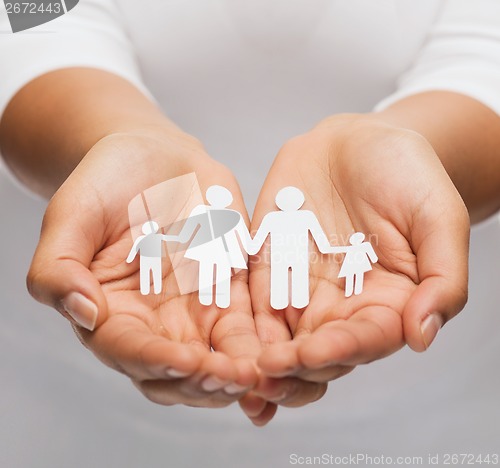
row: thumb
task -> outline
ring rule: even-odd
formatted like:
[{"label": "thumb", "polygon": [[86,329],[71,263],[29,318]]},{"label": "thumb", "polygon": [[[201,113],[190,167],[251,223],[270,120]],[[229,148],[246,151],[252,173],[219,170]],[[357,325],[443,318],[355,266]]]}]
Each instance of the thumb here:
[{"label": "thumb", "polygon": [[420,283],[410,298],[403,312],[403,324],[405,339],[408,345],[415,351],[423,351],[428,348],[443,325],[461,311],[467,302],[468,275],[469,221],[466,209],[463,204],[449,206],[446,214],[440,216],[431,223],[425,219],[417,220],[416,225],[421,227],[412,240],[412,246],[416,254]]},{"label": "thumb", "polygon": [[27,286],[30,293],[36,300],[54,308],[73,323],[88,330],[92,331],[106,320],[107,314],[107,303],[100,284],[89,269],[96,250],[96,246],[93,241],[95,233],[90,232],[97,224],[93,221],[86,220],[84,216],[76,216],[73,208],[65,209],[53,201],[48,208],[43,221],[40,239],[27,278]]}]

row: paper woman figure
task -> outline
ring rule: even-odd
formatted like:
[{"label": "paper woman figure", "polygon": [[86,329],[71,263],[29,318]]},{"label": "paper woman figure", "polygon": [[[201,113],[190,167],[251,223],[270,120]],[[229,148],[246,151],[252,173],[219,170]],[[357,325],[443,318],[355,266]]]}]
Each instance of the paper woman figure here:
[{"label": "paper woman figure", "polygon": [[230,304],[230,284],[232,268],[247,269],[247,259],[244,255],[238,241],[238,235],[244,248],[250,240],[250,235],[241,215],[237,211],[226,208],[234,201],[231,192],[222,186],[213,185],[207,191],[206,196],[209,206],[201,205],[194,208],[180,232],[176,240],[182,243],[187,243],[195,231],[199,226],[199,228],[186,250],[185,257],[199,262],[199,300],[202,305],[210,306],[213,302],[213,287],[215,283],[215,304],[221,308],[227,308]]}]

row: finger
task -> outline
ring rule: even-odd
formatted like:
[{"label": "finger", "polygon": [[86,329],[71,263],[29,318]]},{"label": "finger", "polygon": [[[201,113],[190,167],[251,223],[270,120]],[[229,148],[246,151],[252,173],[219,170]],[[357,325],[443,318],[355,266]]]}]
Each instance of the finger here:
[{"label": "finger", "polygon": [[407,343],[414,351],[423,351],[429,347],[442,325],[455,316],[465,305],[467,301],[468,277],[469,223],[467,211],[459,199],[456,203],[448,202],[438,216],[428,208],[422,208],[416,223],[418,227],[412,239],[412,246],[416,254],[420,284],[410,298],[403,311],[404,336]]},{"label": "finger", "polygon": [[259,367],[267,376],[276,378],[295,375],[302,365],[299,359],[298,352],[300,341],[295,339],[291,341],[273,344],[264,350],[257,361]]},{"label": "finger", "polygon": [[[289,341],[292,337],[290,330],[293,330],[300,317],[301,312],[290,307],[284,310],[275,310],[270,305],[270,284],[271,280],[270,271],[270,246],[268,238],[259,253],[251,257],[250,266],[249,286],[257,331],[261,342],[264,347],[277,342]],[[252,219],[251,228],[252,233],[256,233],[265,215],[277,209],[275,202],[276,195],[283,186],[281,164],[277,158],[274,163],[259,195]]]},{"label": "finger", "polygon": [[254,394],[268,401],[287,407],[299,407],[318,400],[324,395],[327,389],[327,384],[323,383],[307,382],[300,379],[289,377],[278,379],[267,377],[262,377],[254,390]]},{"label": "finger", "polygon": [[391,308],[382,306],[370,306],[358,312],[347,320],[336,320],[323,325],[301,342],[298,352],[300,362],[304,368],[314,370],[336,365],[349,366],[354,366],[380,359],[391,354],[402,347],[404,342],[400,315]]},{"label": "finger", "polygon": [[[225,309],[220,309],[220,315],[210,334],[210,343],[214,350],[219,351],[231,358],[238,371],[238,375],[234,382],[225,389],[228,393],[241,395],[255,384],[257,379],[257,370],[254,363],[260,351],[260,344],[256,331],[251,305],[248,287],[248,271],[244,269],[232,276],[231,283],[231,302],[229,307]],[[227,168],[220,166],[216,172],[223,179],[223,185],[229,189],[233,195],[233,200],[230,206],[241,214],[248,226],[249,221],[247,212],[239,186],[235,178]],[[211,177],[209,181],[204,181],[206,185],[213,183]],[[213,173],[206,176],[213,177]]]},{"label": "finger", "polygon": [[229,358],[221,353],[213,352],[205,355],[199,369],[191,376],[174,381],[170,380],[153,380],[135,381],[134,383],[147,398],[158,404],[167,405],[181,404],[198,407],[224,407],[237,400],[240,395],[226,392],[226,387],[232,384],[237,377],[237,370]]},{"label": "finger", "polygon": [[227,392],[241,393],[254,386],[257,380],[257,371],[255,363],[261,348],[256,330],[251,308],[247,282],[240,279],[233,278],[231,289],[232,300],[229,308],[223,310],[211,333],[211,343],[214,350],[219,351],[232,358],[238,370],[238,376],[232,386],[227,388]]},{"label": "finger", "polygon": [[261,413],[257,416],[250,419],[255,426],[262,427],[268,424],[274,417],[277,411],[278,407],[276,404],[268,402]]},{"label": "finger", "polygon": [[257,265],[253,259],[250,267],[249,286],[254,319],[257,333],[262,347],[266,347],[276,343],[287,342],[292,339],[292,334],[289,327],[287,310],[276,310],[271,307],[269,295],[270,289],[270,283],[269,268],[262,264]]},{"label": "finger", "polygon": [[261,427],[267,424],[275,415],[277,411],[277,405],[273,403],[265,401],[265,400],[253,394],[249,393],[239,400],[240,407],[255,426]]},{"label": "finger", "polygon": [[[84,344],[103,362],[110,367],[138,380],[151,379],[168,379],[186,377],[194,374],[202,365],[205,354],[201,349],[184,343],[171,341],[163,337],[152,334],[146,325],[138,319],[124,314],[118,314],[110,317],[103,325],[93,332],[81,329],[79,333]],[[207,356],[210,351],[206,351]]]},{"label": "finger", "polygon": [[354,370],[355,366],[332,365],[322,369],[317,370],[301,369],[294,373],[294,377],[300,378],[302,380],[310,382],[325,383],[335,380],[344,376],[348,374]]},{"label": "finger", "polygon": [[267,405],[268,402],[264,399],[258,396],[252,391],[246,394],[241,398],[239,400],[239,404],[241,408],[247,416],[251,420],[261,414]]},{"label": "finger", "polygon": [[[214,349],[221,351],[234,358],[240,358],[255,359],[258,355],[260,351],[260,345],[251,311],[239,308],[240,307],[236,304],[222,314],[214,326],[211,336],[211,342]],[[237,297],[233,296],[233,301],[237,303]],[[242,292],[248,296],[248,290]],[[246,307],[250,308],[249,299]],[[237,292],[235,287],[232,292]]]},{"label": "finger", "polygon": [[190,379],[180,379],[175,381],[155,380],[133,381],[134,384],[148,400],[160,405],[169,406],[180,404],[194,407],[217,408],[226,407],[235,401],[235,397],[220,391],[216,392],[207,392],[200,388],[198,382],[194,382]]},{"label": "finger", "polygon": [[74,206],[56,202],[50,206],[44,218],[40,239],[27,278],[27,284],[29,292],[35,299],[56,309],[64,316],[74,323],[89,330],[93,330],[104,322],[107,316],[107,303],[99,283],[88,269],[97,250],[96,239],[97,233],[93,232],[97,224],[95,219],[85,219],[84,213],[88,210],[80,210],[81,216],[74,216]]},{"label": "finger", "polygon": [[294,339],[290,342],[276,344],[266,349],[259,358],[258,364],[264,374],[269,377],[279,378],[280,377],[296,377],[309,382],[328,382],[346,375],[353,370],[356,366],[334,365],[328,365],[327,367],[318,369],[311,369],[305,366],[299,359],[299,352],[301,340]]},{"label": "finger", "polygon": [[[286,310],[275,310],[270,307],[269,303],[265,304],[261,301],[262,289],[255,286],[255,282],[252,283],[252,272],[250,275],[250,289],[252,297],[252,305],[254,312],[254,319],[258,337],[260,341],[261,346],[265,348],[276,343],[287,342],[293,338],[289,325]],[[270,300],[267,295],[266,300]],[[269,290],[269,284],[266,289]]]},{"label": "finger", "polygon": [[[205,355],[201,366],[197,373],[200,379],[200,385],[204,392],[214,392],[225,389],[226,387],[230,386],[230,388],[234,387],[235,382],[238,378],[238,369],[233,359],[221,352],[214,351]],[[232,396],[240,392],[225,392]]]}]

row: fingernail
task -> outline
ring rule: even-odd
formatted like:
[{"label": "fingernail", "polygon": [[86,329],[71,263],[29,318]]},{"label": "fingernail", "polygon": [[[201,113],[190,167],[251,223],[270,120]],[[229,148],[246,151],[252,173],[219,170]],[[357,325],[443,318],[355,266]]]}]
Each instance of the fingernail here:
[{"label": "fingernail", "polygon": [[167,375],[173,378],[182,378],[191,375],[191,372],[182,371],[175,369],[171,368],[167,368],[165,372]]},{"label": "fingernail", "polygon": [[98,313],[98,309],[96,305],[80,293],[76,292],[71,292],[63,299],[62,304],[65,311],[81,326],[89,331],[93,331],[96,324]]},{"label": "fingernail", "polygon": [[443,325],[443,320],[441,314],[433,313],[428,316],[422,321],[420,331],[426,348],[428,348],[434,340],[439,331]]},{"label": "fingernail", "polygon": [[299,387],[297,386],[299,385],[297,380],[294,381],[290,382],[289,382],[282,392],[275,397],[269,398],[269,400],[275,403],[279,404],[289,400],[295,396],[297,392]]},{"label": "fingernail", "polygon": [[269,398],[270,401],[274,403],[279,403],[285,400],[288,396],[288,391],[283,391],[283,392],[275,397],[273,397]]},{"label": "fingernail", "polygon": [[226,386],[229,383],[213,376],[209,376],[202,381],[201,386],[205,391],[209,392],[213,392],[217,390],[219,390]]},{"label": "fingernail", "polygon": [[245,386],[234,383],[231,384],[224,387],[224,390],[227,394],[232,395],[245,392],[250,388],[247,386]]}]

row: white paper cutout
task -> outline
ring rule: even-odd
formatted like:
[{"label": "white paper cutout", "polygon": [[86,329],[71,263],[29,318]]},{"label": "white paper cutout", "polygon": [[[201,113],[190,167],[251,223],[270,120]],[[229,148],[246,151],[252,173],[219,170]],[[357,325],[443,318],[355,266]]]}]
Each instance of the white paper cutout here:
[{"label": "white paper cutout", "polygon": [[275,201],[279,211],[271,212],[265,215],[249,249],[251,254],[256,254],[260,249],[268,236],[270,236],[270,256],[271,268],[270,303],[274,309],[280,310],[289,306],[289,289],[291,289],[291,305],[296,308],[305,308],[309,303],[309,231],[322,253],[331,246],[316,217],[312,211],[300,209],[305,201],[303,193],[297,188],[289,186],[282,189],[278,192]]},{"label": "white paper cutout", "polygon": [[370,242],[364,242],[365,236],[362,232],[356,232],[350,236],[349,242],[351,243],[351,246],[341,247],[332,247],[326,252],[333,253],[345,252],[346,254],[339,273],[338,278],[346,277],[345,290],[345,297],[349,297],[353,294],[358,295],[362,293],[364,284],[364,273],[373,269],[370,262],[376,263],[378,258]]},{"label": "white paper cutout", "polygon": [[242,246],[247,245],[250,239],[250,235],[240,213],[227,207],[232,203],[233,199],[231,192],[222,186],[214,185],[207,190],[206,197],[209,205],[200,205],[193,210],[176,239],[178,242],[185,243],[189,241],[199,226],[186,251],[185,257],[199,262],[199,300],[202,305],[210,306],[213,302],[213,287],[215,283],[215,303],[220,308],[227,308],[230,304],[231,268],[247,269],[247,259],[241,249],[237,236],[240,236]]},{"label": "white paper cutout", "polygon": [[126,262],[131,263],[138,253],[140,257],[140,291],[145,295],[150,293],[150,278],[152,274],[154,293],[159,294],[162,288],[162,250],[163,242],[187,244],[183,257],[198,262],[198,282],[197,287],[199,300],[202,305],[211,306],[214,301],[213,292],[215,288],[215,304],[220,308],[227,308],[230,304],[232,270],[247,268],[247,254],[257,254],[268,237],[270,238],[270,267],[271,271],[270,304],[275,309],[280,310],[290,306],[300,309],[309,305],[309,232],[321,253],[326,254],[346,253],[338,277],[346,279],[344,296],[359,295],[363,291],[364,273],[372,269],[371,263],[376,263],[378,258],[372,246],[360,231],[349,236],[350,246],[331,246],[313,211],[301,209],[305,201],[304,194],[296,187],[288,186],[279,191],[275,200],[278,210],[265,215],[253,240],[240,213],[227,207],[234,201],[231,192],[222,186],[214,185],[207,190],[206,197],[208,205],[200,204],[193,209],[183,223],[177,235],[160,234],[158,223],[150,220],[142,225],[143,235],[136,239]]},{"label": "white paper cutout", "polygon": [[[145,222],[155,221],[159,226],[162,234],[177,235],[181,230],[190,214],[195,207],[205,204],[205,199],[200,187],[195,172],[181,175],[150,187],[137,194],[128,204],[128,215],[131,235],[134,241],[142,234],[142,227]],[[197,262],[185,258],[186,245],[175,242],[164,242],[162,252],[162,264],[163,276],[167,271],[169,275],[167,282],[163,277],[163,288],[166,296],[171,297],[188,294],[198,291],[198,274],[199,266]],[[168,285],[168,290],[164,290]]]},{"label": "white paper cutout", "polygon": [[131,263],[135,258],[138,253],[140,257],[140,288],[141,294],[146,295],[150,293],[151,275],[153,280],[154,294],[160,294],[162,289],[162,244],[164,241],[175,240],[176,237],[159,234],[159,227],[156,222],[152,221],[143,224],[142,229],[143,235],[137,238],[126,260],[127,263]]}]

